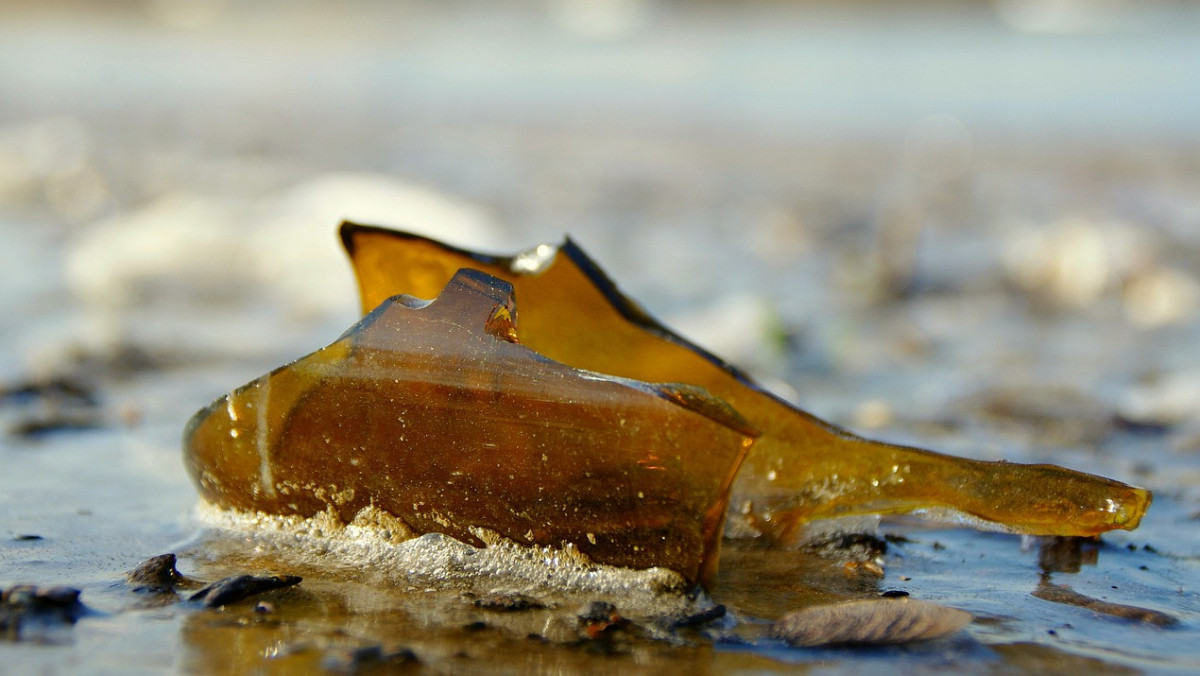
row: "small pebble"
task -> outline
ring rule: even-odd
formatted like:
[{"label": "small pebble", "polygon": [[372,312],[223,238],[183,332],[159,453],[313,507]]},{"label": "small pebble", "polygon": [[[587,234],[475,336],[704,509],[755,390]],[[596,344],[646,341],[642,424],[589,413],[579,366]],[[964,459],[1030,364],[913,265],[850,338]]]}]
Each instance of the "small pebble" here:
[{"label": "small pebble", "polygon": [[232,604],[258,594],[299,584],[303,578],[296,576],[265,576],[239,575],[226,578],[210,584],[190,596],[189,601],[199,601],[206,607],[217,607]]},{"label": "small pebble", "polygon": [[338,648],[327,651],[321,661],[321,667],[328,672],[353,674],[369,670],[381,669],[390,673],[392,668],[405,665],[416,666],[421,664],[415,653],[407,648],[385,651],[381,645],[370,645],[351,648]]},{"label": "small pebble", "polygon": [[594,639],[598,638],[606,632],[615,627],[621,626],[627,622],[618,612],[615,606],[611,603],[603,601],[594,601],[582,609],[577,616],[581,623],[584,632],[588,638]]},{"label": "small pebble", "polygon": [[546,607],[542,602],[530,596],[517,593],[506,594],[500,593],[494,593],[475,599],[472,604],[482,609],[500,612],[513,612],[538,609],[542,609]]},{"label": "small pebble", "polygon": [[682,619],[673,624],[674,628],[693,627],[700,626],[722,618],[726,616],[727,610],[724,605],[714,605]]},{"label": "small pebble", "polygon": [[55,586],[43,588],[34,585],[22,584],[0,591],[0,635],[11,640],[20,640],[22,636],[22,625],[32,621],[54,624],[73,625],[87,610],[80,601],[80,590],[63,586]]},{"label": "small pebble", "polygon": [[152,557],[143,562],[126,574],[126,582],[134,587],[134,591],[143,592],[166,592],[173,591],[176,585],[187,580],[176,568],[177,558],[174,553],[170,553]]}]

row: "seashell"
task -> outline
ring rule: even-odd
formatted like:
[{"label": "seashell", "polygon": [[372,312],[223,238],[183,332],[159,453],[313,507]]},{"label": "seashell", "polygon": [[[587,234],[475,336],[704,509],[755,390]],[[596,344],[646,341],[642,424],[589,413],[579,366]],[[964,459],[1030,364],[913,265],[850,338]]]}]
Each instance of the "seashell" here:
[{"label": "seashell", "polygon": [[1152,498],[1148,490],[1052,465],[978,461],[864,439],[797,408],[762,389],[749,376],[663,326],[617,288],[604,272],[570,238],[558,246],[542,245],[510,257],[460,250],[420,236],[345,222],[340,233],[356,272],[364,311],[396,293],[432,296],[461,268],[473,268],[511,283],[523,308],[516,334],[521,343],[552,359],[582,369],[645,381],[690,383],[727,402],[762,432],[733,483],[732,508],[768,537],[789,541],[808,521],[830,517],[922,511],[988,529],[1035,535],[1089,536],[1115,529],[1136,529]]},{"label": "seashell", "polygon": [[330,510],[347,523],[364,507],[380,508],[405,522],[416,533],[439,532],[480,546],[480,528],[529,545],[573,546],[597,562],[637,568],[667,567],[691,581],[709,581],[715,572],[731,482],[758,432],[725,403],[690,385],[648,383],[580,370],[545,358],[517,341],[517,309],[510,284],[475,269],[456,271],[433,302],[402,295],[388,298],[334,343],[231,392],[195,415],[185,431],[185,462],[204,499],[223,508],[309,516]]}]

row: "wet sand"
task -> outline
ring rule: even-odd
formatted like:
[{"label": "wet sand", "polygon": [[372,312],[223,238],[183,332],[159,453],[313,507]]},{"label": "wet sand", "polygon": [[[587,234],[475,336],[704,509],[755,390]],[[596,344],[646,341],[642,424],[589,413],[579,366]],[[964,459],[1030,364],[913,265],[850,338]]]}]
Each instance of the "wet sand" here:
[{"label": "wet sand", "polygon": [[[350,8],[166,2],[104,10],[68,4],[6,6],[0,28],[0,306],[0,382],[8,394],[0,405],[0,583],[76,586],[90,614],[0,645],[3,670],[222,673],[366,668],[353,650],[378,646],[382,660],[406,648],[432,670],[579,671],[883,669],[1119,673],[1187,670],[1196,658],[1200,543],[1200,358],[1200,129],[1193,123],[1200,30],[1190,6],[1167,3],[1089,27],[996,5],[838,6],[611,4],[608,15],[585,20],[571,2],[498,10],[467,6],[363,4]],[[817,414],[869,436],[973,457],[1060,464],[1152,488],[1156,498],[1141,528],[1089,542],[1040,541],[897,518],[883,522],[882,577],[858,551],[772,552],[731,540],[712,597],[728,616],[659,636],[638,622],[607,642],[571,644],[548,628],[596,599],[543,591],[552,608],[504,615],[474,605],[479,589],[406,584],[237,533],[202,533],[194,491],[180,464],[179,433],[190,414],[227,390],[331,341],[357,317],[354,287],[333,232],[343,217],[417,229],[471,247],[508,252],[570,234],[655,315]],[[803,649],[762,638],[765,622],[815,602],[875,597],[889,589],[972,612],[977,620],[955,638],[897,648]],[[269,613],[248,604],[212,611],[131,592],[122,576],[141,561],[170,550],[180,553],[180,572],[207,581],[247,571],[303,575],[300,587],[267,595]]]}]

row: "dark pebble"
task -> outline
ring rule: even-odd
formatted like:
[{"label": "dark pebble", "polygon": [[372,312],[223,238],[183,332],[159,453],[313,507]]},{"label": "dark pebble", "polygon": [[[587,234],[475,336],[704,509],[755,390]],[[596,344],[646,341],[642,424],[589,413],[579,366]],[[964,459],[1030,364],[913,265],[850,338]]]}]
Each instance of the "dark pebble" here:
[{"label": "dark pebble", "polygon": [[722,618],[726,616],[727,610],[724,605],[714,605],[694,614],[686,617],[674,623],[675,628],[695,627],[703,625]]},{"label": "dark pebble", "polygon": [[892,598],[907,597],[910,595],[908,591],[900,590],[885,590],[879,595],[883,598]]},{"label": "dark pebble", "polygon": [[378,668],[390,669],[402,665],[418,666],[420,662],[415,653],[407,648],[402,648],[387,652],[379,644],[353,648],[333,649],[326,652],[321,661],[322,669],[336,673],[358,673],[365,670],[374,670]]},{"label": "dark pebble", "polygon": [[11,640],[19,640],[21,636],[21,627],[26,621],[71,625],[80,617],[86,613],[86,608],[80,601],[80,590],[63,586],[40,588],[34,585],[16,585],[0,592],[0,632]]},{"label": "dark pebble", "polygon": [[483,621],[474,621],[463,626],[463,630],[470,632],[475,632],[482,631],[488,629],[488,624]]},{"label": "dark pebble", "polygon": [[888,544],[886,540],[872,535],[861,533],[845,533],[826,538],[812,540],[804,543],[804,549],[821,557],[864,562],[874,560],[887,554]]},{"label": "dark pebble", "polygon": [[472,604],[481,609],[502,612],[514,612],[546,608],[545,604],[534,598],[523,594],[491,594],[475,599]]},{"label": "dark pebble", "polygon": [[1115,428],[1135,435],[1158,436],[1167,434],[1172,430],[1173,425],[1166,422],[1150,420],[1138,420],[1117,414],[1113,416],[1112,423]]},{"label": "dark pebble", "polygon": [[84,431],[97,429],[104,426],[100,416],[89,411],[71,413],[65,412],[46,415],[31,415],[10,427],[8,431],[10,435],[28,439],[39,438],[52,433],[71,431]]},{"label": "dark pebble", "polygon": [[150,558],[140,564],[126,574],[126,582],[134,587],[134,591],[157,593],[174,591],[175,586],[188,580],[176,570],[177,559],[175,554],[169,553]]},{"label": "dark pebble", "polygon": [[50,400],[55,402],[85,406],[94,406],[98,404],[98,399],[92,386],[80,380],[64,377],[60,377],[42,381],[20,383],[12,386],[0,388],[0,403],[24,403],[35,400]]},{"label": "dark pebble", "polygon": [[614,622],[620,617],[614,604],[603,601],[594,601],[585,606],[578,614],[578,618],[585,623]]},{"label": "dark pebble", "polygon": [[593,639],[599,638],[611,629],[622,626],[628,622],[618,612],[615,606],[611,603],[603,601],[594,601],[582,609],[577,616],[581,623],[584,632],[588,638]]},{"label": "dark pebble", "polygon": [[239,575],[222,579],[208,585],[191,595],[188,600],[194,602],[199,601],[206,607],[217,607],[232,604],[258,594],[299,584],[303,578],[296,576],[265,576]]}]

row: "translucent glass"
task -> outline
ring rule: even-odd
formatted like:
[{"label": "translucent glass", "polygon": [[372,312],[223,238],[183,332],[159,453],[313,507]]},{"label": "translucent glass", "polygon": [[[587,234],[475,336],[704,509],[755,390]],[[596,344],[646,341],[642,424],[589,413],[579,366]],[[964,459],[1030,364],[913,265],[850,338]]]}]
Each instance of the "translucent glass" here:
[{"label": "translucent glass", "polygon": [[195,415],[185,433],[185,461],[205,500],[226,508],[309,516],[330,510],[347,523],[366,506],[384,509],[417,533],[438,532],[479,545],[482,528],[524,544],[561,547],[569,543],[597,562],[640,568],[660,566],[676,570],[692,581],[707,581],[715,571],[731,483],[758,432],[725,403],[690,385],[654,384],[580,370],[548,359],[518,342],[521,328],[510,284],[473,269],[441,279],[444,290],[412,289],[436,300],[429,302],[405,295],[387,299],[334,343],[239,388]]},{"label": "translucent glass", "polygon": [[809,520],[846,515],[899,513],[921,509],[953,516],[979,526],[1026,534],[1092,535],[1118,528],[1135,529],[1151,500],[1149,492],[1123,483],[1051,465],[1025,465],[971,460],[864,439],[819,419],[765,392],[743,373],[672,332],[623,295],[590,258],[569,239],[559,247],[541,246],[516,256],[494,256],[456,249],[416,235],[346,223],[340,231],[357,275],[363,306],[367,311],[395,293],[434,294],[461,268],[474,268],[511,282],[523,311],[516,332],[521,343],[553,359],[578,368],[639,380],[690,383],[726,401],[762,432],[733,485],[733,506],[764,534],[786,540]]}]

